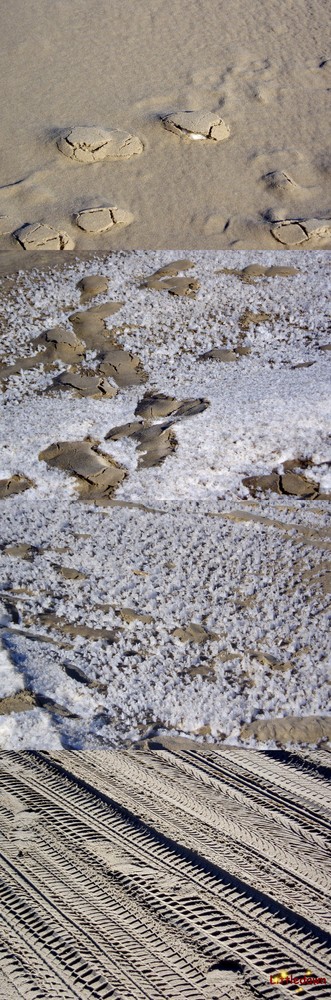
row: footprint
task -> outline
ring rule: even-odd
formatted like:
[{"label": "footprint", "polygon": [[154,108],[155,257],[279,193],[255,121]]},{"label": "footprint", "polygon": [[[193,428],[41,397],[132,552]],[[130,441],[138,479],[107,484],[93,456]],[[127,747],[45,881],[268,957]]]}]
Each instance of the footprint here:
[{"label": "footprint", "polygon": [[0,715],[7,715],[13,712],[18,713],[29,711],[36,707],[36,698],[34,694],[27,690],[23,690],[11,695],[0,698]]},{"label": "footprint", "polygon": [[59,616],[55,613],[51,612],[42,612],[38,617],[38,621],[46,629],[50,628],[73,637],[80,636],[84,638],[88,638],[94,641],[101,639],[105,640],[109,643],[114,643],[117,639],[118,635],[121,630],[119,627],[112,629],[108,629],[104,627],[94,627],[82,624],[69,623],[64,616]]},{"label": "footprint", "polygon": [[75,243],[65,231],[61,230],[59,231],[50,226],[41,222],[25,225],[14,234],[16,238],[23,248],[30,251],[47,250],[57,251],[74,249]]},{"label": "footprint", "polygon": [[35,483],[23,475],[17,473],[6,479],[0,479],[0,499],[5,499],[13,495],[21,493],[34,486],[35,486]]},{"label": "footprint", "polygon": [[161,291],[166,291],[171,294],[176,295],[181,295],[190,297],[194,297],[200,286],[199,280],[189,276],[181,276],[180,272],[189,269],[195,265],[186,259],[174,262],[159,269],[147,278],[141,283],[140,287]]},{"label": "footprint", "polygon": [[198,360],[215,360],[226,363],[237,361],[239,354],[234,350],[227,349],[223,348],[214,348],[198,356]]},{"label": "footprint", "polygon": [[71,364],[85,356],[85,349],[84,345],[76,336],[73,332],[59,326],[51,329],[45,332],[36,338],[32,343],[45,345],[45,349],[40,351],[35,355],[19,357],[12,365],[5,365],[0,368],[0,380],[6,379],[11,375],[32,369],[41,364],[44,366],[45,371],[49,371],[52,364],[58,361],[66,362]]},{"label": "footprint", "polygon": [[116,225],[126,226],[133,222],[133,214],[116,206],[104,206],[102,207],[92,208],[84,210],[76,215],[76,222],[79,228],[89,233],[96,234],[107,232]]},{"label": "footprint", "polygon": [[168,397],[162,394],[147,392],[143,398],[136,406],[135,415],[147,418],[166,415],[166,410],[172,418],[173,423],[179,418],[192,416],[204,411],[210,405],[208,400],[202,398],[198,399],[188,399],[179,401],[172,397]]},{"label": "footprint", "polygon": [[172,277],[176,276],[183,271],[188,270],[196,266],[193,262],[186,258],[167,263],[160,268],[155,271],[151,277],[157,279],[165,277]]},{"label": "footprint", "polygon": [[287,195],[297,195],[301,189],[286,171],[277,169],[269,171],[260,178],[263,180],[267,189],[280,196]]},{"label": "footprint", "polygon": [[272,654],[254,650],[252,651],[247,651],[250,657],[257,660],[261,665],[266,666],[274,670],[277,670],[283,672],[291,669],[291,663],[287,661],[280,660]]},{"label": "footprint", "polygon": [[135,621],[140,622],[144,624],[149,624],[155,621],[155,620],[151,614],[146,614],[138,612],[131,608],[127,607],[120,608],[115,608],[116,613],[126,624],[130,624]]},{"label": "footprint", "polygon": [[287,495],[294,496],[300,499],[316,499],[319,494],[319,485],[314,481],[307,478],[300,472],[293,470],[293,466],[300,467],[300,461],[290,461],[284,463],[284,472],[281,476],[275,469],[269,474],[258,476],[247,477],[243,479],[243,484],[250,492],[253,497],[257,496],[258,491],[268,492],[269,491],[275,492],[280,495]]},{"label": "footprint", "polygon": [[175,397],[171,397],[161,393],[153,393],[147,392],[141,401],[138,402],[135,412],[135,414],[141,416],[145,420],[149,420],[155,418],[168,416],[176,411],[181,404]]},{"label": "footprint", "polygon": [[101,373],[114,379],[119,387],[123,388],[134,385],[138,385],[146,381],[147,377],[139,357],[132,354],[132,353],[119,348],[114,348],[104,353],[100,365],[100,371]]},{"label": "footprint", "polygon": [[253,263],[245,267],[240,271],[232,271],[244,281],[250,282],[257,277],[273,277],[280,276],[284,277],[297,275],[299,271],[295,266],[287,266],[275,265],[269,266]]},{"label": "footprint", "polygon": [[149,468],[161,464],[169,454],[175,451],[178,444],[177,439],[172,429],[169,421],[152,426],[142,421],[133,422],[111,429],[105,437],[105,440],[118,440],[124,437],[131,437],[136,443],[138,451],[142,453],[139,457],[138,462],[138,468]]},{"label": "footprint", "polygon": [[331,238],[331,219],[312,219],[308,220],[284,220],[277,223],[271,227],[270,232],[277,241],[287,246],[295,246],[308,241],[313,242]]},{"label": "footprint", "polygon": [[140,154],[143,150],[143,145],[140,139],[125,131],[117,130],[107,130],[94,126],[90,127],[74,127],[57,140],[58,149],[66,156],[80,163],[93,163],[108,159],[127,159],[134,155]]},{"label": "footprint", "polygon": [[171,633],[174,637],[179,639],[182,643],[194,643],[203,644],[208,641],[218,640],[219,638],[218,634],[208,630],[206,627],[202,626],[197,623],[192,622],[185,626],[176,627]]},{"label": "footprint", "polygon": [[46,351],[43,356],[47,356],[47,360],[51,362],[60,360],[65,362],[72,363],[85,357],[85,347],[82,341],[78,338],[74,332],[60,326],[58,326],[46,331],[35,339],[34,343],[46,345]]},{"label": "footprint", "polygon": [[138,450],[141,454],[138,461],[138,468],[149,468],[160,464],[172,453],[176,450],[178,443],[175,433],[167,422],[166,424],[160,424],[150,427],[145,427],[132,435],[137,442],[137,446]]},{"label": "footprint", "polygon": [[110,343],[114,344],[114,336],[111,330],[108,330],[105,323],[105,319],[114,314],[123,307],[124,303],[122,302],[109,301],[98,306],[93,306],[84,311],[79,311],[70,315],[69,319],[72,324],[77,335],[83,339],[86,346],[89,350],[103,351],[108,349]]},{"label": "footprint", "polygon": [[2,550],[4,554],[15,558],[19,558],[25,561],[33,562],[34,556],[44,553],[44,549],[38,546],[35,546],[28,543],[19,543],[17,544],[10,545],[5,545]]},{"label": "footprint", "polygon": [[109,383],[106,379],[96,375],[90,375],[82,373],[71,372],[66,372],[57,376],[53,383],[53,387],[65,390],[75,390],[78,397],[88,397],[96,399],[105,398],[111,398],[115,397],[117,393],[117,389]]},{"label": "footprint", "polygon": [[123,437],[127,437],[131,436],[140,430],[144,427],[143,421],[132,421],[125,424],[117,426],[111,429],[105,436],[105,440],[112,440],[116,441],[122,439]]},{"label": "footprint", "polygon": [[242,740],[246,740],[252,737],[264,743],[270,740],[283,746],[293,743],[318,745],[320,740],[331,740],[331,718],[320,715],[302,717],[290,716],[265,719],[257,719],[250,723],[245,723],[242,727],[240,735]]},{"label": "footprint", "polygon": [[251,988],[247,981],[247,977],[244,966],[235,959],[227,958],[215,964],[208,970],[206,977],[208,985],[206,995],[209,1000],[253,1000],[255,993]]},{"label": "footprint", "polygon": [[[119,440],[123,437],[131,437],[137,444],[137,449],[141,454],[138,461],[138,468],[148,468],[162,463],[168,455],[176,450],[178,442],[173,429],[173,425],[178,419],[202,412],[210,404],[206,399],[177,401],[174,397],[168,397],[160,393],[146,393],[142,400],[137,404],[135,415],[143,416],[144,420],[131,422],[111,429],[106,435],[105,440]],[[149,419],[166,415],[170,417],[167,421],[151,426]]]},{"label": "footprint", "polygon": [[76,287],[81,291],[81,302],[83,304],[93,298],[108,291],[108,278],[105,276],[93,274],[85,277],[80,280]]},{"label": "footprint", "polygon": [[39,454],[39,460],[44,461],[49,465],[70,473],[77,477],[77,487],[80,498],[86,502],[94,502],[106,505],[116,489],[127,475],[126,469],[122,467],[113,459],[109,456],[98,452],[98,446],[99,442],[92,439],[86,439],[82,441],[74,441],[58,442],[51,445]]},{"label": "footprint", "polygon": [[228,138],[230,134],[230,129],[219,115],[211,112],[203,111],[177,111],[170,114],[161,116],[164,127],[179,136],[193,140],[210,140],[218,142]]}]

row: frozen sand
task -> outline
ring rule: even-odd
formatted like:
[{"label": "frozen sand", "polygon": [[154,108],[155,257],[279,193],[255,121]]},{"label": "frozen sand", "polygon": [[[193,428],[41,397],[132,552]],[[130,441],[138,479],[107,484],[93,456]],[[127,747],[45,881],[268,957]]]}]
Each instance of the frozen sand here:
[{"label": "frozen sand", "polygon": [[[232,274],[227,252],[191,252],[192,267],[172,276],[175,252],[124,253],[54,271],[22,273],[3,285],[2,361],[11,364],[24,356],[31,367],[4,379],[0,479],[25,489],[2,500],[2,552],[3,643],[1,740],[3,748],[120,746],[149,732],[168,729],[209,740],[281,743],[319,742],[330,735],[327,613],[330,582],[328,503],[330,483],[327,417],[329,408],[328,293],[329,253],[231,253]],[[242,269],[255,262],[260,270],[286,264],[290,274],[243,279]],[[70,372],[75,357],[77,374],[89,369],[88,388],[59,384],[58,375]],[[98,273],[100,297],[81,304],[81,279]],[[101,366],[113,392],[94,391]],[[266,474],[276,491],[255,492]],[[289,495],[298,481],[304,497]],[[221,360],[202,356],[220,350]],[[107,337],[112,350],[102,354]],[[150,278],[160,268],[165,276]]]},{"label": "frozen sand", "polygon": [[145,747],[121,752],[4,753],[0,754],[1,810],[0,823],[3,924],[0,930],[1,964],[0,997],[5,1000],[36,998],[143,1000],[270,1000],[287,995],[288,982],[270,984],[270,977],[313,975],[321,981],[291,988],[306,1000],[327,1000],[330,994],[330,884],[327,833],[330,816],[330,753],[323,749],[282,755],[226,748],[198,748],[189,741],[151,741]]},{"label": "frozen sand", "polygon": [[[2,4],[1,70],[5,94],[1,114],[1,139],[0,216],[6,217],[0,225],[8,233],[27,223],[44,222],[74,240],[80,253],[95,247],[100,252],[113,248],[281,248],[270,232],[273,223],[283,219],[324,219],[330,217],[330,151],[327,136],[327,111],[330,83],[329,12],[327,0],[304,2],[265,0],[223,2],[205,0],[203,11],[199,0],[143,0],[138,6],[133,0],[93,3],[89,0],[29,0]],[[71,162],[56,146],[72,128],[85,126],[129,132],[143,141],[144,151],[125,162],[110,159],[99,163]],[[230,133],[226,141],[193,141],[183,132],[175,135],[165,129],[160,118],[188,111],[207,112],[207,121],[222,118]],[[74,219],[83,210],[112,205],[135,217],[128,228],[117,227],[96,237],[81,232]],[[15,239],[5,234],[0,241],[3,255],[15,249]],[[309,246],[331,246],[330,236],[310,240]],[[16,245],[17,254],[22,258],[25,252]]]}]

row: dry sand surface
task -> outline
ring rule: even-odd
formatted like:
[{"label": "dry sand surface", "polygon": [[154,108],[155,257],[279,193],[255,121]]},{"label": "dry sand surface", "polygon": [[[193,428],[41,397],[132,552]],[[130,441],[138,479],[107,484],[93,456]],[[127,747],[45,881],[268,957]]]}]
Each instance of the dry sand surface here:
[{"label": "dry sand surface", "polygon": [[185,733],[201,741],[266,746],[316,744],[330,739],[329,688],[330,533],[328,516],[331,485],[328,431],[330,350],[327,306],[329,253],[194,251],[180,259],[174,252],[137,251],[44,271],[21,272],[2,281],[1,394],[3,444],[0,470],[1,550],[0,740],[4,750],[121,747],[150,733]]},{"label": "dry sand surface", "polygon": [[[111,248],[239,248],[330,247],[330,155],[327,108],[330,89],[329,6],[326,0],[278,0],[230,0],[167,0],[116,0],[94,3],[89,0],[16,0],[1,3],[1,69],[4,93],[1,110],[0,245],[5,257],[14,251],[20,260],[40,246],[61,250],[75,245],[82,252],[95,247],[102,252]],[[20,244],[11,234],[20,230]],[[276,226],[284,220],[292,225]]]},{"label": "dry sand surface", "polygon": [[0,828],[0,864],[4,922],[0,930],[1,964],[0,1000],[27,998],[149,1000],[274,1000],[289,995],[311,1000],[326,1000],[330,995],[330,869],[327,837],[330,820],[330,751],[301,749],[297,754],[247,751],[226,747],[198,748],[188,740],[151,740],[140,748],[119,752],[4,753],[0,754],[1,799]]}]

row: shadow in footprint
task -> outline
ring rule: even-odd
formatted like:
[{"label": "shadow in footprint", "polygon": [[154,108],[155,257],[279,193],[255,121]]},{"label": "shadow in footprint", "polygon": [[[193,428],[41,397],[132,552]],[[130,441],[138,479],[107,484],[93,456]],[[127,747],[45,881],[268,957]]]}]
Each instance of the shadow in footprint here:
[{"label": "shadow in footprint", "polygon": [[206,997],[210,1000],[251,1000],[256,995],[247,982],[247,976],[244,966],[235,959],[230,958],[226,958],[214,964],[208,971],[206,975],[207,985]]}]

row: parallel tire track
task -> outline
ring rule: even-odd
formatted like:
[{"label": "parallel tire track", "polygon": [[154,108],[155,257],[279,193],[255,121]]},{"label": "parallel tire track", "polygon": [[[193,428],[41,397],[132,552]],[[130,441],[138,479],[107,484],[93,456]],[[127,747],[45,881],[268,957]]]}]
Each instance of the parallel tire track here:
[{"label": "parallel tire track", "polygon": [[330,986],[330,936],[327,932],[326,857],[329,809],[325,806],[326,782],[313,758],[273,759],[263,752],[238,754],[231,748],[192,748],[189,742],[156,744],[120,752],[42,754],[34,752],[0,754],[0,892],[3,916],[0,944],[3,984],[0,977],[0,1000],[27,998],[122,1000],[247,1000],[285,996],[286,986],[270,984],[270,976],[284,967],[296,976],[308,969],[327,980],[325,985],[303,987],[300,996],[326,1000]]}]

